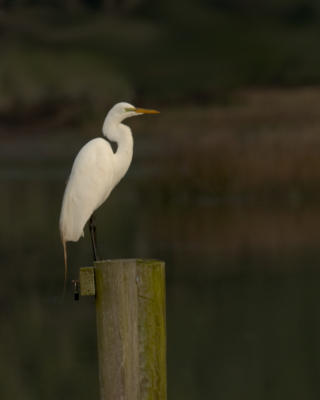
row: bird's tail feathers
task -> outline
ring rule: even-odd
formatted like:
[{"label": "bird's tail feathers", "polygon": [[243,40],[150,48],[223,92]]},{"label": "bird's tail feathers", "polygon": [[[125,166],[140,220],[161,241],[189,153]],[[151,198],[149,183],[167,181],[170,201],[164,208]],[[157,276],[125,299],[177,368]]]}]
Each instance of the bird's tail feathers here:
[{"label": "bird's tail feathers", "polygon": [[64,282],[63,293],[63,297],[65,296],[67,283],[68,266],[67,261],[67,247],[66,242],[62,236],[62,241],[64,256]]}]

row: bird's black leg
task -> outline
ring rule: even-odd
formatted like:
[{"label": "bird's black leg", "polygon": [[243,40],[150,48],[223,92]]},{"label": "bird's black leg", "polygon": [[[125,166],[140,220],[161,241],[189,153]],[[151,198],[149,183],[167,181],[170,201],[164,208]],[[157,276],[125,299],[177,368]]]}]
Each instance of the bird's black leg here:
[{"label": "bird's black leg", "polygon": [[99,259],[97,252],[97,242],[96,227],[94,221],[94,214],[91,215],[89,222],[89,227],[91,240],[93,256],[93,260],[96,261]]}]

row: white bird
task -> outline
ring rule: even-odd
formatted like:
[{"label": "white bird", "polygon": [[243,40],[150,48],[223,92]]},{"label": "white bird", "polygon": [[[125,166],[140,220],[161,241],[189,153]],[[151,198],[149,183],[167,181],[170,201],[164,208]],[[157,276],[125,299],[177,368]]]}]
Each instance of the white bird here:
[{"label": "white bird", "polygon": [[[93,214],[96,209],[103,204],[115,187],[126,173],[131,163],[133,154],[133,139],[131,129],[122,123],[123,119],[143,114],[156,114],[160,111],[140,108],[138,108],[126,102],[122,102],[115,105],[108,113],[104,121],[102,130],[103,136],[112,141],[117,143],[117,149],[114,153],[111,146],[106,139],[102,137],[93,139],[83,146],[74,161],[70,176],[66,186],[63,198],[59,224],[64,253],[65,273],[65,284],[66,286],[67,268],[67,255],[66,242],[70,241],[77,242],[80,237],[84,236],[84,227]],[[94,257],[96,260],[95,229],[90,223],[90,231],[93,248]]]}]

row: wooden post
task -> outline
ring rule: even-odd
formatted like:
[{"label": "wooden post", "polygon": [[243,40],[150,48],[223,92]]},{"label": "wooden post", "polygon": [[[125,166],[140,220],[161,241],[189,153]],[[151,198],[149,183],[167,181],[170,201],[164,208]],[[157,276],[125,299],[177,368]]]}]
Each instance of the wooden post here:
[{"label": "wooden post", "polygon": [[[94,274],[95,278],[96,309],[99,367],[99,373],[101,400],[121,399],[126,400],[166,400],[166,338],[165,315],[165,270],[163,262],[153,260],[125,259],[123,260],[109,260],[95,262]],[[90,277],[90,273],[86,267],[80,277],[80,286],[85,286],[86,277]],[[86,289],[86,295],[93,292]]]}]

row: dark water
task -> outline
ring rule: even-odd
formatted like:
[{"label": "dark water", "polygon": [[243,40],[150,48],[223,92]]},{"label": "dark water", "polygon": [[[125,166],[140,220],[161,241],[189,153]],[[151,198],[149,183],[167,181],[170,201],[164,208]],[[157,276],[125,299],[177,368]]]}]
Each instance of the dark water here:
[{"label": "dark water", "polygon": [[[152,190],[142,190],[134,166],[126,181],[122,182],[97,215],[100,250],[104,258],[151,257],[165,260],[167,271],[168,397],[175,400],[216,399],[220,400],[247,399],[318,399],[320,395],[319,373],[320,369],[320,290],[320,256],[318,227],[320,219],[320,208],[298,202],[280,205],[276,202],[250,203],[237,199],[226,202],[202,195],[191,197],[177,196],[173,189],[164,196],[158,194],[156,181],[152,181]],[[0,294],[1,319],[0,399],[98,399],[98,386],[94,304],[92,299],[83,299],[78,303],[73,302],[71,296],[62,304],[59,297],[63,283],[63,260],[57,225],[67,167],[43,169],[3,169],[1,177],[1,287]],[[79,242],[69,246],[70,276],[76,278],[79,267],[91,265],[91,256],[88,235]]]}]

